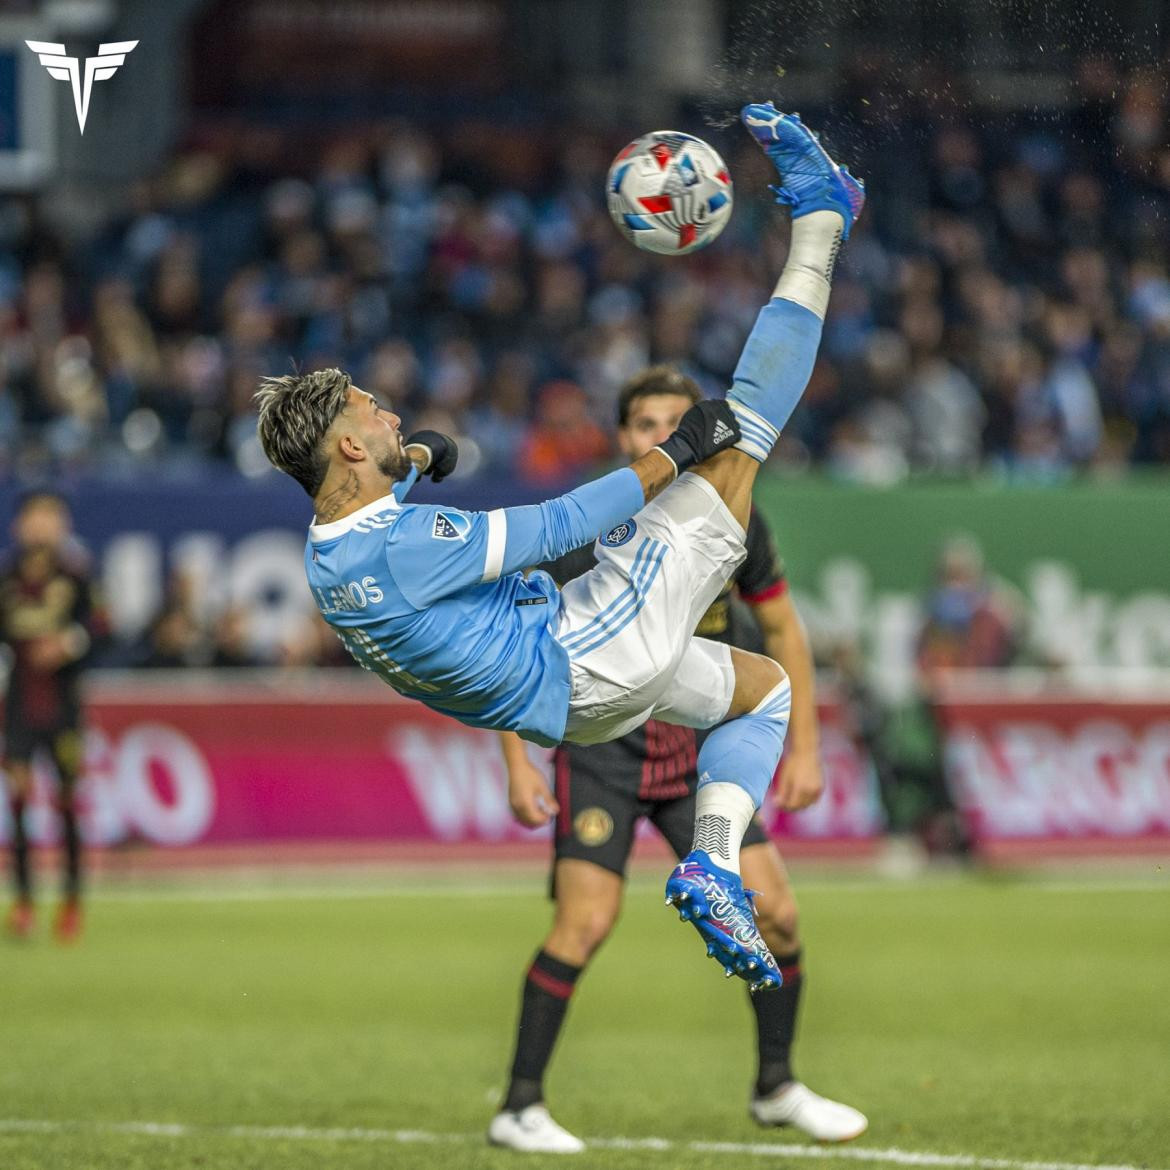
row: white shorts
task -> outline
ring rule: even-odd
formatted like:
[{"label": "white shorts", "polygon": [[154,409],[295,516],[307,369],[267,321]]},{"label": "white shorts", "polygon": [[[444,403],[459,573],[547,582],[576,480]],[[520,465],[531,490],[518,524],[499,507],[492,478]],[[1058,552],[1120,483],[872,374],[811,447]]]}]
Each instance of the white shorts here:
[{"label": "white shorts", "polygon": [[596,544],[597,567],[564,586],[556,637],[570,657],[571,695],[565,739],[584,745],[618,738],[653,717],[694,727],[711,727],[725,718],[735,685],[729,646],[693,636],[696,625],[745,558],[744,532],[711,483],[687,472],[624,524],[602,537]]}]

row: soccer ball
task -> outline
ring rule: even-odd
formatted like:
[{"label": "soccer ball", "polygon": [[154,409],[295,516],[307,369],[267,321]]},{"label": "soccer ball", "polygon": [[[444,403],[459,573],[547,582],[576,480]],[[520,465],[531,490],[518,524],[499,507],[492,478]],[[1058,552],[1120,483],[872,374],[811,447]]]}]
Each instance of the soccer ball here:
[{"label": "soccer ball", "polygon": [[712,147],[698,137],[675,131],[654,131],[631,142],[614,159],[607,178],[608,210],[619,231],[639,248],[660,254],[681,255],[707,246],[720,234],[730,218],[733,202],[731,177],[722,159]]}]

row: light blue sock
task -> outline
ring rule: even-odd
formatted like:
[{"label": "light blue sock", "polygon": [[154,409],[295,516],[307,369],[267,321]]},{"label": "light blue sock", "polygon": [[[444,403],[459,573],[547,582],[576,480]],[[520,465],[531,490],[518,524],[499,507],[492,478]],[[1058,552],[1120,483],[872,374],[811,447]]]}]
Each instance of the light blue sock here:
[{"label": "light blue sock", "polygon": [[769,789],[782,753],[791,709],[791,684],[786,677],[761,702],[753,711],[720,725],[704,740],[698,756],[697,767],[699,773],[698,792],[711,783],[731,783],[747,791],[758,810]]},{"label": "light blue sock", "polygon": [[693,849],[704,851],[715,866],[738,875],[740,843],[751,818],[762,803],[771,783],[781,756],[791,708],[791,685],[786,677],[751,712],[721,725],[705,739],[698,757],[699,779],[696,800],[696,820]]},{"label": "light blue sock", "polygon": [[820,340],[823,323],[817,314],[789,299],[773,298],[760,312],[740,357],[727,398],[739,421],[743,438],[737,446],[762,462],[798,403],[810,378]]}]

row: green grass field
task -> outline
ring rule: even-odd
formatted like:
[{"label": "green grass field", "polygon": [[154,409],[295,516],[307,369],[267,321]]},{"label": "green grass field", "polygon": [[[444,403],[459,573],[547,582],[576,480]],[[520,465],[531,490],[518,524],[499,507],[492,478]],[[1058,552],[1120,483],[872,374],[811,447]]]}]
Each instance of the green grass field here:
[{"label": "green grass field", "polygon": [[[377,1168],[539,1166],[564,1163],[489,1149],[481,1142],[508,1064],[521,974],[548,919],[536,875],[484,890],[403,885],[364,890],[266,891],[230,898],[126,892],[94,898],[85,942],[67,951],[44,940],[0,946],[0,1168]],[[872,1128],[850,1151],[924,1151],[985,1159],[1131,1165],[1170,1170],[1170,876],[1152,866],[1148,884],[1092,888],[972,877],[904,884],[800,881],[808,978],[797,1069],[810,1085],[865,1109]],[[704,959],[697,939],[661,906],[657,880],[634,882],[619,931],[581,983],[547,1088],[557,1119],[586,1138],[665,1139],[667,1147],[603,1145],[572,1161],[575,1166],[686,1168],[713,1165],[808,1165],[774,1146],[806,1145],[788,1131],[760,1131],[745,1116],[754,1055],[745,993]],[[719,1154],[692,1144],[722,1142],[767,1146]]]}]

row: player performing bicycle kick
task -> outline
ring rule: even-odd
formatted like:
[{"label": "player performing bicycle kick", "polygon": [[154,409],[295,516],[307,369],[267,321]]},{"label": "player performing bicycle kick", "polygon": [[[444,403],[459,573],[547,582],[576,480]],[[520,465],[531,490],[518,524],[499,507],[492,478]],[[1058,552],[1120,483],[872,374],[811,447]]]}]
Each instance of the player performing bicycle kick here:
[{"label": "player performing bicycle kick", "polygon": [[[306,573],[318,607],[357,661],[401,692],[471,726],[510,731],[543,746],[613,740],[650,719],[712,730],[699,750],[694,845],[666,882],[667,897],[700,932],[711,955],[756,991],[781,986],[781,971],[756,926],[738,869],[741,840],[776,771],[789,721],[791,688],[785,673],[773,659],[694,636],[693,630],[743,560],[754,478],[804,391],[816,357],[837,252],[864,204],[864,187],[831,159],[800,120],[767,104],[744,107],[742,120],[780,172],[777,201],[791,207],[791,249],[775,290],[748,337],[726,399],[700,402],[685,412],[674,434],[632,464],[542,504],[479,513],[401,502],[415,468],[438,479],[454,467],[454,443],[430,431],[402,440],[399,419],[337,369],[265,379],[257,395],[260,440],[271,463],[300,481],[316,505],[306,547]],[[596,539],[598,566],[559,590],[547,574],[521,572]]]}]

